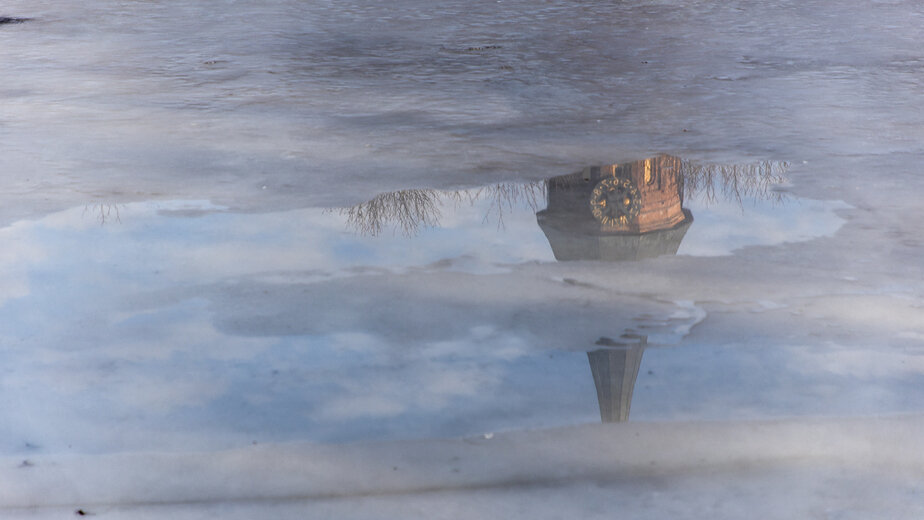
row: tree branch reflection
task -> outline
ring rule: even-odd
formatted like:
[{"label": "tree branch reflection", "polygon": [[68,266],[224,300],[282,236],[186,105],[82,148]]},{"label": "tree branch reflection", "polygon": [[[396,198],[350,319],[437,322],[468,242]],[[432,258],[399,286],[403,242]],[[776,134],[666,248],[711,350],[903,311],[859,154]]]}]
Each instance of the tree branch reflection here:
[{"label": "tree branch reflection", "polygon": [[516,207],[526,206],[537,212],[545,203],[546,185],[543,181],[528,183],[503,183],[471,190],[449,191],[430,189],[411,189],[381,194],[366,202],[338,210],[346,217],[347,228],[363,235],[376,236],[389,229],[407,236],[415,236],[422,228],[439,227],[443,209],[449,205],[456,207],[467,204],[471,206],[480,201],[490,201],[484,217],[484,223],[495,221],[499,227],[503,227],[504,214]]},{"label": "tree branch reflection", "polygon": [[[345,217],[347,228],[362,235],[375,236],[388,230],[408,236],[416,236],[423,228],[439,227],[443,209],[450,205],[457,208],[464,204],[472,205],[480,201],[490,201],[484,217],[485,224],[495,220],[499,228],[504,228],[504,214],[516,207],[526,206],[536,212],[545,207],[549,188],[565,183],[580,182],[581,175],[565,175],[542,181],[527,183],[503,183],[471,190],[451,191],[431,189],[410,189],[381,194],[366,202],[338,210]],[[720,197],[741,204],[746,197],[783,204],[788,197],[787,193],[773,188],[787,181],[784,175],[790,166],[788,162],[766,161],[743,164],[718,164],[676,159],[679,164],[683,198],[701,196],[705,202],[716,202]]]},{"label": "tree branch reflection", "polygon": [[88,215],[93,215],[99,223],[102,226],[114,219],[116,222],[121,224],[121,220],[119,204],[99,203],[85,205],[83,213],[84,216]]},{"label": "tree branch reflection", "polygon": [[684,160],[681,164],[681,174],[683,182],[684,196],[689,197],[701,195],[706,202],[716,202],[718,194],[727,200],[733,200],[740,204],[744,198],[750,198],[778,203],[784,203],[788,196],[786,192],[776,190],[772,188],[786,182],[785,174],[791,165],[787,162],[767,161],[745,164],[725,164],[703,163]]}]

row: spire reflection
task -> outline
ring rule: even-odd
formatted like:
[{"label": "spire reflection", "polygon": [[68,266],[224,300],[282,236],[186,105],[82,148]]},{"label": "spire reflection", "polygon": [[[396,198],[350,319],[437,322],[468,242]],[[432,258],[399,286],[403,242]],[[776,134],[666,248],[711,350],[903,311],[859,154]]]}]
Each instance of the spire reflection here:
[{"label": "spire reflection", "polygon": [[[382,194],[369,201],[343,210],[348,226],[365,235],[377,235],[390,227],[407,236],[416,236],[423,227],[439,227],[443,209],[448,205],[471,204],[483,200],[490,201],[484,221],[495,221],[502,228],[505,212],[527,205],[534,213],[557,261],[634,261],[667,255],[675,255],[694,220],[692,212],[684,207],[685,199],[696,196],[708,206],[721,198],[743,204],[743,199],[766,200],[783,204],[788,195],[773,188],[785,181],[784,174],[789,165],[784,162],[721,165],[695,162],[668,155],[662,155],[632,162],[585,167],[581,171],[554,177],[542,182],[521,184],[501,184],[467,191],[405,190]],[[596,390],[601,420],[606,423],[628,421],[636,381],[644,352],[648,346],[648,336],[624,333],[617,340],[601,337],[587,355]]]}]

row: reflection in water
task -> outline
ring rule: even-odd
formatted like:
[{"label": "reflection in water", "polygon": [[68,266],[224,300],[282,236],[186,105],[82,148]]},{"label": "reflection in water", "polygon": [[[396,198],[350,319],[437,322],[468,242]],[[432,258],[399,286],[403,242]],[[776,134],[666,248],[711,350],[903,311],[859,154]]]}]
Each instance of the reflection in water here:
[{"label": "reflection in water", "polygon": [[114,221],[121,224],[120,206],[119,204],[101,203],[96,203],[94,204],[85,206],[84,211],[84,215],[90,214],[94,216],[100,225],[104,225],[108,222]]},{"label": "reflection in water", "polygon": [[613,347],[595,350],[587,353],[597,393],[601,419],[604,422],[620,422],[628,420],[633,392],[642,358],[648,338],[643,335],[629,338],[624,338],[627,342],[616,344],[603,337],[598,341],[598,345],[613,345]]},{"label": "reflection in water", "polygon": [[[412,259],[423,264],[445,258],[458,258],[479,251],[477,243],[459,250],[446,247],[446,243],[489,241],[488,234],[470,234],[460,224],[460,213],[473,216],[470,225],[483,229],[486,222],[503,227],[505,215],[521,241],[527,227],[532,229],[535,246],[549,245],[556,260],[627,261],[676,254],[681,244],[694,222],[692,212],[683,206],[694,195],[707,202],[723,198],[742,204],[743,198],[783,202],[785,194],[771,188],[784,180],[785,163],[719,166],[698,164],[669,156],[661,156],[634,162],[588,167],[578,172],[528,184],[510,183],[463,191],[405,190],[382,194],[364,203],[339,211],[348,226],[363,236],[378,236],[391,229],[406,237],[365,241],[357,237],[344,238],[341,233],[343,220],[328,212],[312,226],[297,225],[298,241],[287,235],[278,242],[308,244],[312,250],[312,268],[324,273],[335,267],[406,266],[408,236],[424,242],[414,249],[433,254]],[[645,349],[659,341],[653,336],[627,334],[614,339],[602,337],[586,352],[596,390],[601,420],[607,423],[628,420],[635,384]],[[101,223],[120,222],[125,214],[118,205],[98,204],[85,207],[84,216],[93,216]],[[504,240],[489,258],[492,262],[512,263],[536,258],[515,250],[517,242]],[[324,230],[336,235],[338,254],[323,262],[313,245],[331,243]],[[158,207],[159,215],[198,214],[212,208]],[[428,228],[440,227],[442,219],[447,228],[459,227],[456,234],[428,234]],[[702,204],[693,206],[703,223],[709,220]],[[212,216],[216,219],[238,219],[232,214]],[[265,254],[255,261],[265,270]],[[552,259],[545,247],[542,261]],[[528,252],[542,247],[523,246]],[[375,242],[380,249],[373,249],[367,242]],[[278,271],[294,268],[283,264]],[[276,223],[274,229],[287,229]]]},{"label": "reflection in water", "polygon": [[[552,178],[542,183],[497,185],[475,191],[447,192],[436,190],[406,190],[383,194],[369,201],[344,210],[350,227],[364,235],[377,235],[390,226],[409,236],[416,235],[422,227],[439,227],[442,205],[470,203],[485,199],[492,201],[484,221],[495,218],[502,227],[504,211],[525,203],[532,209],[557,261],[630,261],[675,254],[693,221],[692,212],[683,206],[686,197],[698,195],[707,202],[715,202],[719,196],[741,204],[744,198],[783,203],[787,194],[771,189],[785,180],[786,163],[764,162],[746,165],[701,164],[666,155],[628,163],[587,167],[579,172]],[[648,338],[637,335],[624,335],[617,341],[601,337],[595,344],[601,348],[587,352],[598,399],[601,421],[619,422],[628,420],[634,387]],[[540,209],[539,200],[545,198],[546,209]]]},{"label": "reflection in water", "polygon": [[[339,210],[347,218],[347,227],[362,235],[375,236],[390,228],[413,237],[426,227],[439,227],[444,207],[490,200],[484,221],[495,221],[502,227],[504,214],[515,207],[525,205],[536,211],[540,210],[546,197],[552,198],[551,191],[560,190],[578,178],[583,183],[606,178],[631,180],[632,186],[624,182],[617,187],[612,179],[600,189],[596,204],[599,213],[608,220],[622,221],[619,217],[640,214],[638,232],[651,231],[656,214],[663,209],[655,205],[656,193],[662,193],[664,197],[678,197],[681,204],[685,197],[701,195],[705,201],[716,201],[719,197],[740,203],[745,198],[784,203],[787,193],[773,190],[773,186],[784,183],[789,163],[765,161],[756,163],[723,165],[696,162],[665,155],[625,164],[589,167],[578,173],[553,178],[543,182],[498,184],[473,190],[449,191],[430,189],[412,189],[381,194],[369,201]],[[630,195],[622,210],[619,204],[605,205],[619,202],[617,194]],[[683,220],[675,210],[673,217],[675,226]],[[673,210],[680,208],[665,198],[664,203],[670,202]]]},{"label": "reflection in water", "polygon": [[548,208],[537,213],[538,222],[549,241],[556,259],[560,261],[583,260],[635,260],[667,254],[675,254],[684,235],[692,222],[692,214],[682,208],[684,184],[682,172],[682,161],[673,157],[664,156],[626,164],[584,168],[582,172],[556,177],[547,181],[548,191]]},{"label": "reflection in water", "polygon": [[[556,259],[560,261],[587,260],[620,261],[637,260],[676,253],[693,219],[692,213],[683,207],[684,194],[702,193],[706,200],[715,201],[717,193],[740,202],[745,197],[783,202],[784,193],[773,191],[771,187],[782,182],[786,165],[768,162],[742,166],[695,165],[672,156],[662,156],[624,164],[589,167],[580,172],[547,180],[547,208],[537,213],[538,222],[549,241]],[[632,336],[617,342],[602,337],[596,344],[607,347],[587,353],[597,395],[601,420],[606,423],[628,421],[634,387],[647,341],[646,336]]]},{"label": "reflection in water", "polygon": [[[537,213],[537,221],[547,237],[557,261],[602,260],[608,261],[635,260],[675,253],[693,219],[692,214],[682,207],[684,183],[681,160],[667,155],[626,164],[584,168],[582,172],[548,179],[548,208]],[[597,395],[601,420],[605,422],[620,422],[628,420],[634,388],[647,340],[647,336],[624,336],[618,342],[602,337],[596,344],[605,347],[587,353]]]},{"label": "reflection in water", "polygon": [[406,236],[416,236],[422,228],[439,227],[443,207],[447,205],[473,204],[478,201],[487,200],[490,204],[484,217],[485,221],[496,220],[499,226],[503,226],[504,213],[516,207],[524,204],[536,211],[541,207],[541,202],[545,195],[545,183],[539,182],[527,184],[511,183],[499,184],[466,191],[446,191],[431,189],[420,189],[404,190],[381,194],[370,200],[339,211],[345,216],[347,227],[363,235],[376,236],[388,228],[399,231]]},{"label": "reflection in water", "polygon": [[716,201],[719,193],[723,198],[736,201],[740,204],[743,198],[749,198],[780,203],[786,202],[787,192],[777,191],[772,188],[786,182],[785,173],[789,167],[789,162],[764,161],[748,164],[701,164],[688,161],[680,161],[680,170],[685,192],[690,196],[701,195],[706,201]]},{"label": "reflection in water", "polygon": [[[344,233],[345,214],[317,207],[258,213],[237,211],[202,200],[152,201],[82,206],[3,227],[0,260],[0,353],[18,368],[2,377],[15,398],[0,402],[0,438],[25,439],[40,434],[43,445],[97,451],[114,447],[208,449],[260,433],[273,440],[340,442],[431,436],[447,437],[514,428],[538,428],[598,420],[613,421],[704,413],[710,419],[750,411],[754,400],[766,400],[785,412],[816,411],[819,405],[792,400],[793,392],[742,393],[730,406],[701,398],[713,384],[674,385],[646,373],[650,362],[663,374],[683,377],[685,367],[722,347],[700,343],[662,352],[647,350],[679,343],[707,313],[692,302],[659,300],[648,295],[621,294],[619,275],[645,264],[558,263],[536,214],[570,213],[560,179],[523,186],[505,185],[453,194],[407,191],[383,196],[355,211],[355,222],[378,223],[379,237]],[[830,235],[846,222],[834,214],[844,203],[803,199],[785,206],[723,199],[722,179],[749,174],[745,168],[681,169],[681,185],[663,159],[634,165],[588,168],[586,174],[615,179],[576,204],[598,233],[644,239],[692,212],[696,219],[683,236],[678,254],[725,255],[749,245],[766,246]],[[711,369],[735,374],[758,360],[776,363],[779,353],[737,348],[735,356],[720,356]],[[413,238],[388,231],[388,211],[397,209],[407,226],[422,226]],[[658,272],[706,268],[710,262],[662,258]],[[691,178],[703,184],[712,176],[717,203],[690,197]],[[863,392],[831,375],[826,382],[863,402]],[[835,393],[810,387],[827,404],[841,407]],[[440,210],[438,230],[418,223]],[[49,410],[35,425],[28,410]],[[757,285],[743,299],[761,301]],[[761,183],[738,182],[737,194]],[[739,382],[733,377],[722,380],[723,391]],[[895,397],[896,409],[908,409],[905,398]],[[794,369],[781,384],[802,376]],[[634,395],[635,378],[645,388]]]}]

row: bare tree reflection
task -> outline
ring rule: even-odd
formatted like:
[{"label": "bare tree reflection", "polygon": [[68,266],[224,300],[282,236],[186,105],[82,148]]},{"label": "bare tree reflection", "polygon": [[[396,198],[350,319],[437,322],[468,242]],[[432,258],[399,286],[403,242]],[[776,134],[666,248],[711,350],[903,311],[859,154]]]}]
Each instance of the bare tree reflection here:
[{"label": "bare tree reflection", "polygon": [[703,163],[683,160],[681,164],[681,174],[683,182],[684,196],[689,197],[701,195],[706,202],[715,202],[718,194],[728,200],[733,200],[741,204],[744,198],[750,198],[783,204],[788,196],[786,192],[774,190],[773,187],[786,182],[785,174],[791,165],[787,162],[765,161],[747,164],[726,164]]},{"label": "bare tree reflection", "polygon": [[381,194],[366,202],[339,210],[341,214],[346,216],[348,228],[363,235],[375,236],[389,229],[411,237],[418,234],[422,228],[439,226],[443,208],[451,205],[456,208],[465,204],[472,205],[483,200],[490,201],[484,217],[485,222],[496,221],[498,226],[503,227],[504,214],[516,207],[526,206],[536,211],[544,205],[546,190],[545,182],[527,183],[504,183],[472,190],[452,191],[429,189],[412,189]]},{"label": "bare tree reflection", "polygon": [[477,200],[489,200],[490,204],[484,217],[484,223],[495,219],[499,228],[504,226],[503,220],[504,213],[517,207],[524,206],[534,211],[541,209],[545,203],[547,187],[545,182],[534,182],[525,184],[519,183],[504,183],[477,189],[470,198],[470,203],[474,204]]},{"label": "bare tree reflection", "polygon": [[420,227],[437,226],[440,218],[443,194],[437,190],[421,189],[419,190],[405,190],[381,194],[369,201],[340,210],[347,218],[347,225],[352,229],[364,235],[374,236],[380,234],[384,228],[392,226],[406,235],[412,236],[419,232]]},{"label": "bare tree reflection", "polygon": [[[486,223],[494,221],[502,229],[505,214],[516,207],[526,206],[537,212],[545,206],[548,189],[560,183],[581,182],[581,175],[569,175],[531,183],[503,183],[471,190],[449,191],[430,189],[410,189],[381,194],[370,200],[338,211],[346,217],[348,229],[363,235],[376,236],[389,229],[407,236],[415,236],[424,228],[439,226],[443,208],[487,200],[489,204],[484,217]],[[784,175],[790,165],[786,162],[765,161],[745,164],[718,164],[676,159],[679,164],[683,198],[701,195],[706,202],[715,202],[720,197],[741,203],[746,198],[785,203],[787,193],[772,188],[786,181]]]},{"label": "bare tree reflection", "polygon": [[86,205],[83,212],[84,216],[89,215],[93,215],[101,226],[114,220],[118,223],[121,223],[119,204],[96,203]]}]

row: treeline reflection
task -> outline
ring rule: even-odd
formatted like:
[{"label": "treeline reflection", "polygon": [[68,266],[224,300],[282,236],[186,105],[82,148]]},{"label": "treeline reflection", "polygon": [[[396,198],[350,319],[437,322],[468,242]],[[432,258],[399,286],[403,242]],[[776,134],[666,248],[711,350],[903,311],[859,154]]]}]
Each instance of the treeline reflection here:
[{"label": "treeline reflection", "polygon": [[448,191],[432,189],[410,189],[380,194],[369,201],[338,210],[345,216],[348,228],[363,235],[374,236],[390,230],[414,237],[422,228],[439,227],[443,209],[467,204],[472,205],[480,201],[489,201],[490,205],[484,217],[485,222],[495,221],[502,227],[504,213],[516,207],[526,206],[537,212],[544,205],[546,182],[542,181],[530,183],[503,183],[471,190],[457,191]]},{"label": "treeline reflection", "polygon": [[[514,208],[526,207],[537,213],[547,206],[550,187],[560,186],[584,175],[579,172],[540,181],[525,183],[503,183],[470,190],[453,191],[432,189],[409,189],[381,194],[368,201],[337,210],[346,218],[347,229],[366,236],[375,236],[388,231],[414,237],[423,229],[440,226],[444,210],[484,201],[488,202],[483,221],[504,227],[504,215]],[[741,164],[719,164],[694,161],[664,155],[624,164],[589,167],[584,169],[617,168],[654,162],[659,164],[667,162],[678,165],[673,172],[680,185],[681,199],[687,199],[698,196],[707,203],[713,203],[720,199],[731,200],[741,205],[746,198],[783,204],[788,197],[787,193],[773,188],[786,182],[785,174],[790,166],[788,162],[769,161]]]}]

